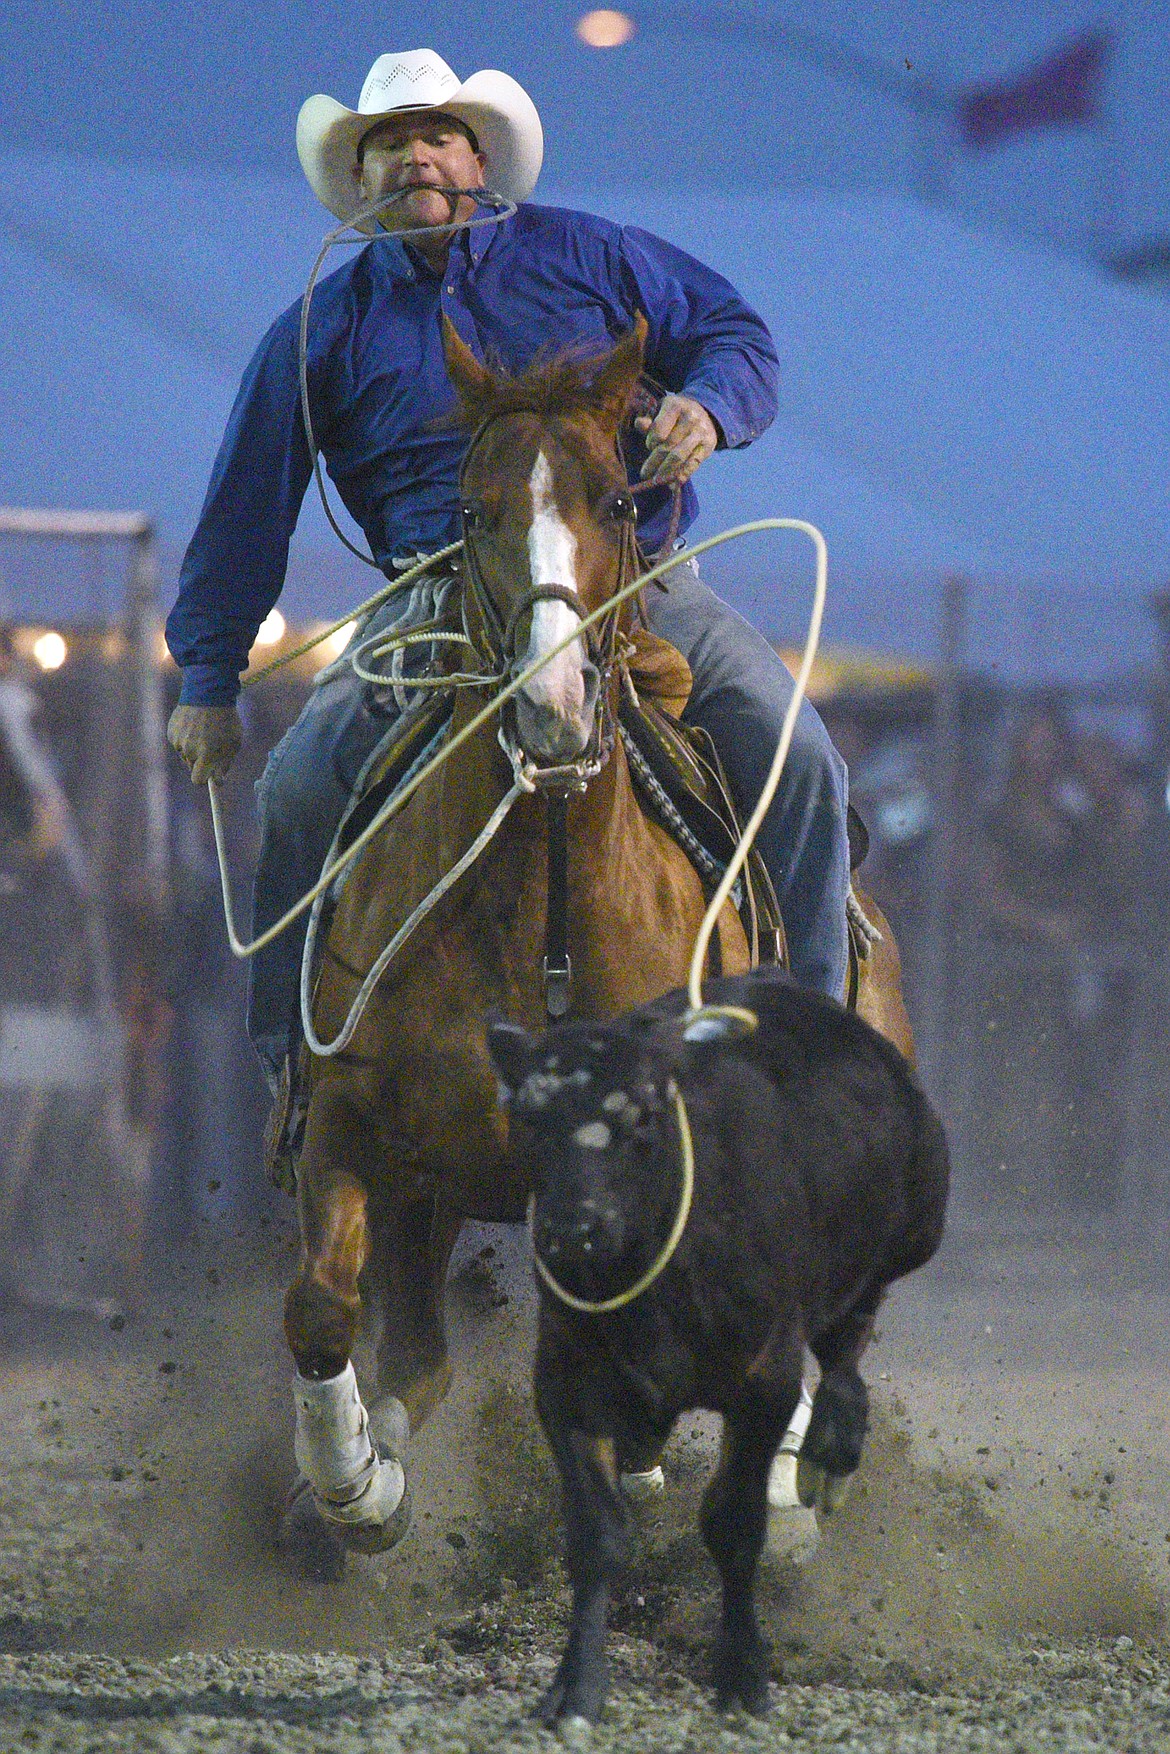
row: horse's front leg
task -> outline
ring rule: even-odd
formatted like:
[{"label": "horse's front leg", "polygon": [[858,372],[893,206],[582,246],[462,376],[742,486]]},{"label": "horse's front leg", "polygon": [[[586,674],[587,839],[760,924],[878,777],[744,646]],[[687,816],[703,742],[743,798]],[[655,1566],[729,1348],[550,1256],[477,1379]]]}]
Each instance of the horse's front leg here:
[{"label": "horse's front leg", "polygon": [[347,1543],[366,1551],[381,1551],[401,1539],[409,1523],[409,1502],[402,1460],[392,1447],[375,1445],[350,1358],[361,1308],[357,1282],[367,1255],[367,1195],[362,1173],[373,1160],[375,1143],[370,1125],[345,1101],[318,1091],[310,1105],[298,1189],[301,1247],[299,1269],[285,1299],[285,1331],[295,1362],[296,1460],[321,1516]]},{"label": "horse's front leg", "polygon": [[365,1279],[381,1289],[383,1322],[377,1357],[379,1394],[406,1408],[410,1433],[414,1433],[448,1392],[452,1374],[447,1347],[444,1299],[447,1267],[463,1221],[434,1194],[425,1198],[382,1207],[374,1212],[372,1257]]}]

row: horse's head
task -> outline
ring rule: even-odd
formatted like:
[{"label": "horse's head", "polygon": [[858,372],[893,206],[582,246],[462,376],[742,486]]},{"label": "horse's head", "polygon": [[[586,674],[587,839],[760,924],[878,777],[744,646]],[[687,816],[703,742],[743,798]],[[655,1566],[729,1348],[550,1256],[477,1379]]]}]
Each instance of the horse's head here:
[{"label": "horse's head", "polygon": [[[565,639],[583,615],[605,603],[623,581],[623,568],[633,564],[634,505],[616,440],[640,374],[646,325],[640,316],[634,329],[601,361],[561,359],[538,365],[512,379],[481,365],[447,322],[443,331],[447,363],[464,419],[474,433],[463,466],[461,493],[469,608],[514,675]],[[540,767],[576,761],[588,749],[593,732],[604,658],[600,640],[575,641],[538,671],[515,698],[516,733],[523,752]]]}]

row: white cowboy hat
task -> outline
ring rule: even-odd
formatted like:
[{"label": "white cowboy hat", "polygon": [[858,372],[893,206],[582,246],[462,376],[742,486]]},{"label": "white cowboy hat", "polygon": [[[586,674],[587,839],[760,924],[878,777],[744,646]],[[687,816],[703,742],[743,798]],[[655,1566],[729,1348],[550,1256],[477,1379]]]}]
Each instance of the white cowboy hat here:
[{"label": "white cowboy hat", "polygon": [[[329,211],[345,222],[364,204],[353,174],[361,138],[377,122],[401,112],[442,109],[472,129],[485,160],[484,175],[488,189],[516,203],[526,200],[535,185],[543,159],[543,132],[536,108],[523,88],[505,72],[481,70],[462,83],[437,53],[425,49],[378,56],[366,77],[355,112],[322,93],[309,97],[299,111],[296,134],[298,155],[311,188]],[[361,228],[373,232],[372,220]]]}]

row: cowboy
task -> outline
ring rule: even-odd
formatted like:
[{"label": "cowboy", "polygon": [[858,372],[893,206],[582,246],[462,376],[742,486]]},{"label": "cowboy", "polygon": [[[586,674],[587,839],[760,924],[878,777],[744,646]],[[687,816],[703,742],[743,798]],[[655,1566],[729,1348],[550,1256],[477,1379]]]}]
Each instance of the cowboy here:
[{"label": "cowboy", "polygon": [[[475,354],[520,371],[540,352],[603,353],[645,313],[647,371],[667,391],[655,415],[640,418],[641,449],[630,465],[639,488],[641,544],[650,553],[669,536],[673,487],[681,489],[680,534],[698,511],[690,476],[718,448],[739,448],[760,436],[775,415],[776,353],[765,325],[721,276],[648,232],[529,202],[543,158],[542,126],[531,99],[509,75],[484,69],[462,83],[434,51],[381,54],[367,76],[356,112],[321,94],[306,100],[297,123],[297,153],[312,189],[342,222],[382,199],[370,244],[316,290],[305,360],[312,429],[332,479],[385,573],[459,534],[458,472],[465,438],[448,419],[455,402],[443,361],[440,326],[445,315]],[[282,588],[289,541],[313,467],[300,408],[299,301],[275,321],[245,373],[185,562],[166,637],[184,680],[168,734],[198,784],[226,774],[242,737],[234,702],[253,638]],[[254,930],[275,922],[316,880],[361,765],[386,731],[386,715],[342,663],[324,671],[303,713],[272,754],[257,789],[262,838],[254,895]],[[784,913],[794,975],[806,985],[839,998],[847,970],[846,772],[818,717],[804,704],[780,790],[758,839]],[[793,684],[766,640],[714,595],[690,559],[674,568],[648,606],[651,628],[686,656],[695,681],[686,716],[710,732],[744,813],[754,805],[770,767]],[[298,982],[303,920],[253,959],[248,1028],[275,1093],[299,1041]],[[470,225],[490,196],[518,206],[497,224]],[[393,600],[382,621],[403,616]]]}]

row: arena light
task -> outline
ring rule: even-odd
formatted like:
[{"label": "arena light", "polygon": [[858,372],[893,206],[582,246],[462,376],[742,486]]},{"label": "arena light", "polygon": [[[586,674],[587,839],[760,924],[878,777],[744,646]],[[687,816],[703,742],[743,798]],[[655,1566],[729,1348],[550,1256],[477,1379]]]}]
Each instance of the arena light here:
[{"label": "arena light", "polygon": [[623,45],[631,39],[635,31],[634,19],[619,10],[605,9],[590,10],[580,18],[576,26],[576,33],[585,44],[596,49],[612,49]]},{"label": "arena light", "polygon": [[330,662],[341,654],[349,642],[355,629],[356,623],[349,621],[339,628],[322,643],[318,650],[322,655],[325,662]]},{"label": "arena light", "polygon": [[38,636],[33,644],[32,651],[35,662],[44,671],[55,671],[63,665],[68,655],[68,647],[64,638],[54,630],[48,630]]},{"label": "arena light", "polygon": [[255,645],[265,647],[276,645],[283,639],[286,631],[286,621],[279,609],[273,608],[261,624],[255,637]]}]

